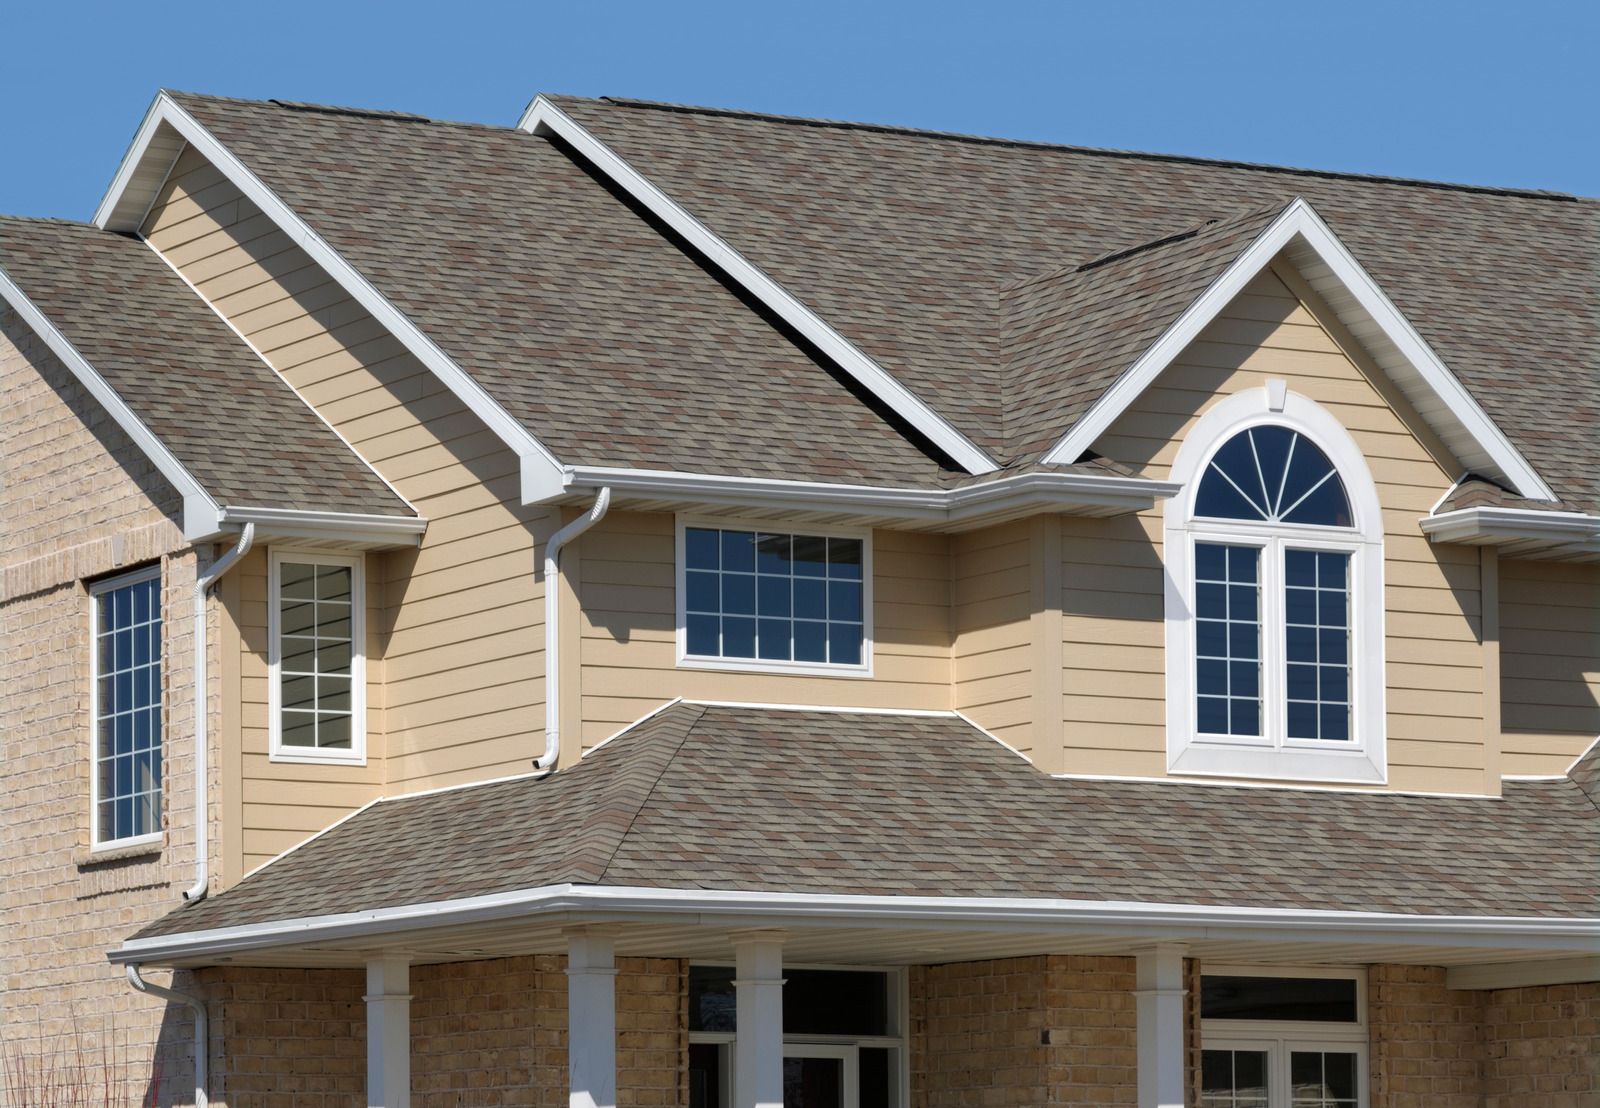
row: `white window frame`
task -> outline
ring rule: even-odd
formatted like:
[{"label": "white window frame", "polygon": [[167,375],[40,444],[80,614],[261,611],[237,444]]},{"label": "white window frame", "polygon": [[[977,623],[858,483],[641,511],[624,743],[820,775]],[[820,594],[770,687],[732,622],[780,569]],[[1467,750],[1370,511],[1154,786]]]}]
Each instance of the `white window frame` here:
[{"label": "white window frame", "polygon": [[[676,663],[679,668],[723,671],[845,678],[872,678],[874,670],[874,562],[872,532],[867,529],[822,527],[800,523],[732,517],[699,517],[679,514],[675,520],[675,585]],[[689,654],[687,648],[686,575],[686,530],[695,527],[829,538],[857,539],[862,543],[862,580],[863,634],[861,662],[857,665],[756,659]]]},{"label": "white window frame", "polygon": [[[1207,411],[1183,441],[1170,477],[1184,488],[1164,505],[1166,692],[1169,773],[1372,785],[1387,783],[1385,695],[1383,569],[1383,519],[1375,485],[1360,448],[1337,418],[1316,402],[1276,381],[1232,395]],[[1194,553],[1196,541],[1262,548],[1260,575],[1262,738],[1200,734],[1197,724]],[[1351,738],[1347,741],[1287,739],[1283,556],[1285,547],[1349,552]],[[1354,517],[1351,529],[1194,517],[1199,481],[1215,452],[1238,433],[1267,424],[1299,432],[1325,452],[1343,481]]]},{"label": "white window frame", "polygon": [[1202,979],[1206,976],[1313,978],[1354,980],[1356,984],[1356,1022],[1201,1019],[1201,1050],[1267,1051],[1268,1055],[1269,1108],[1289,1108],[1290,1054],[1296,1050],[1348,1053],[1356,1055],[1357,1065],[1356,1089],[1359,1108],[1367,1108],[1370,1102],[1369,1037],[1366,972],[1359,968],[1319,966],[1289,966],[1215,965],[1207,963],[1201,966]]},{"label": "white window frame", "polygon": [[[366,598],[364,557],[309,550],[272,548],[269,556],[268,610],[269,726],[269,761],[277,763],[365,766],[367,758],[366,735]],[[351,680],[352,687],[351,748],[347,750],[285,746],[282,742],[282,714],[280,614],[281,565],[286,563],[341,566],[351,568],[352,650]]]},{"label": "white window frame", "polygon": [[[904,966],[865,965],[822,963],[785,964],[785,971],[814,970],[886,974],[891,992],[890,1026],[892,1034],[885,1036],[838,1036],[811,1034],[783,1034],[783,1053],[785,1057],[839,1057],[846,1061],[847,1105],[859,1102],[859,1052],[861,1048],[882,1048],[894,1051],[895,1108],[910,1108],[910,1016],[909,974]],[[722,1081],[731,1105],[735,1086],[735,1067],[737,1032],[688,1031],[688,1043],[696,1045],[724,1045]],[[729,968],[727,961],[695,959],[690,965]]]},{"label": "white window frame", "polygon": [[100,606],[104,595],[118,589],[152,580],[162,581],[162,565],[158,563],[93,582],[88,587],[90,709],[89,714],[90,816],[91,852],[114,851],[163,841],[167,792],[165,781],[168,761],[166,754],[167,714],[165,695],[167,677],[166,630],[163,590],[158,589],[157,600],[162,606],[162,634],[160,638],[162,689],[163,694],[159,712],[161,718],[162,780],[156,830],[143,835],[106,839],[100,838],[99,725],[99,652],[98,645]]}]

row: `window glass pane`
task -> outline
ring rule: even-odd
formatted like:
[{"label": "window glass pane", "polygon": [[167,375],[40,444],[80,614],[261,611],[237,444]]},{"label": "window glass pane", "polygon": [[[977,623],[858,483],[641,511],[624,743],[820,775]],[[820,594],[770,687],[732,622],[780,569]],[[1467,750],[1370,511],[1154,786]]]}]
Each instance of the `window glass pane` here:
[{"label": "window glass pane", "polygon": [[162,705],[160,581],[154,578],[97,590],[94,597],[95,721],[94,776],[97,800],[93,817],[96,843],[159,832],[161,791],[160,716]]},{"label": "window glass pane", "polygon": [[1201,1108],[1268,1108],[1267,1051],[1202,1050],[1201,1083]]},{"label": "window glass pane", "polygon": [[1348,591],[1349,553],[1288,549],[1284,553],[1285,576],[1287,733],[1290,738],[1347,741],[1350,737]]},{"label": "window glass pane", "polygon": [[1253,737],[1261,735],[1259,662],[1260,644],[1258,565],[1260,551],[1255,548],[1202,543],[1195,547],[1196,575],[1195,599],[1197,724],[1200,733]]},{"label": "window glass pane", "polygon": [[684,587],[686,653],[693,656],[859,665],[863,658],[864,593],[862,540],[686,527]]},{"label": "window glass pane", "polygon": [[689,1031],[736,1032],[736,1005],[734,983],[735,973],[732,967],[691,966],[689,977]]},{"label": "window glass pane", "polygon": [[890,1034],[889,1017],[889,975],[877,972],[814,970],[786,970],[783,994],[783,1027],[785,1034],[878,1036]]},{"label": "window glass pane", "polygon": [[689,1108],[727,1108],[731,1091],[725,1088],[726,1057],[730,1048],[726,1044],[712,1043],[694,1043],[689,1046]]},{"label": "window glass pane", "polygon": [[1198,516],[1348,527],[1353,519],[1343,482],[1322,450],[1299,433],[1276,425],[1246,429],[1219,448],[1202,474],[1196,496],[1195,512]]},{"label": "window glass pane", "polygon": [[1290,1103],[1293,1108],[1356,1108],[1358,1101],[1356,1090],[1357,1055],[1347,1052],[1293,1051],[1290,1058]]},{"label": "window glass pane", "polygon": [[356,646],[353,640],[354,618],[354,569],[348,565],[309,562],[282,562],[278,566],[280,745],[287,748],[347,750],[353,748],[353,681]]},{"label": "window glass pane", "polygon": [[1277,1020],[1357,1023],[1357,982],[1348,978],[1314,978],[1223,976],[1209,975],[1203,976],[1201,1006],[1203,1019]]},{"label": "window glass pane", "polygon": [[893,1101],[893,1065],[894,1051],[889,1048],[861,1047],[858,1054],[858,1078],[859,1108],[890,1108]]}]

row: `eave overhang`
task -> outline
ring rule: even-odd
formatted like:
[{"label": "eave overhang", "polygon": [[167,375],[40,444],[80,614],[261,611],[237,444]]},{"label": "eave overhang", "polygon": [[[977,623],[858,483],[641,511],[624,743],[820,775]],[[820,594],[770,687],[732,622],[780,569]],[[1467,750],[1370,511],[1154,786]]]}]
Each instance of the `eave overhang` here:
[{"label": "eave overhang", "polygon": [[1481,506],[1458,509],[1420,519],[1421,530],[1433,542],[1497,547],[1508,556],[1571,561],[1600,561],[1600,516],[1582,513]]},{"label": "eave overhang", "polygon": [[[848,929],[872,948],[869,932],[891,933],[907,951],[931,950],[946,936],[977,936],[995,948],[1115,950],[1159,940],[1225,944],[1337,945],[1356,961],[1364,950],[1415,950],[1450,963],[1485,962],[1520,954],[1555,958],[1589,952],[1600,939],[1600,918],[1454,916],[1034,898],[874,896],[563,884],[475,897],[129,940],[106,955],[115,964],[195,966],[227,962],[246,964],[360,964],[374,949],[406,949],[420,960],[459,960],[560,942],[560,927],[577,921],[645,925],[654,944],[682,944],[688,935],[746,927],[779,927],[800,933]],[[664,938],[669,929],[679,929],[679,938]]]},{"label": "eave overhang", "polygon": [[230,536],[242,530],[245,524],[255,524],[256,543],[265,544],[291,542],[302,548],[344,551],[375,551],[419,546],[428,526],[426,518],[298,510],[260,506],[227,506],[218,510],[217,537]]},{"label": "eave overhang", "polygon": [[703,511],[823,523],[836,522],[944,532],[970,530],[1036,514],[1114,516],[1146,510],[1180,491],[1176,484],[1128,476],[1049,472],[1031,472],[949,489],[935,489],[811,482],[623,468],[567,466],[562,493],[539,502],[580,503],[591,499],[601,488],[610,487],[614,505],[649,511]]}]

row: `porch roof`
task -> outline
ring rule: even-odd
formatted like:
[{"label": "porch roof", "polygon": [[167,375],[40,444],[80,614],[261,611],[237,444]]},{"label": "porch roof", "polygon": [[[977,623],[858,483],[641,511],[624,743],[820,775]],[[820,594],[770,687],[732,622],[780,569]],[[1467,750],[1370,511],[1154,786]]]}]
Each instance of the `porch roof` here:
[{"label": "porch roof", "polygon": [[776,708],[674,702],[596,749],[571,769],[379,801],[285,854],[217,896],[179,908],[131,936],[130,943],[334,916],[514,895],[540,889],[647,890],[833,896],[1094,903],[1284,912],[1590,920],[1600,913],[1600,813],[1592,799],[1593,751],[1570,778],[1507,782],[1501,799],[1050,777],[958,715]]}]

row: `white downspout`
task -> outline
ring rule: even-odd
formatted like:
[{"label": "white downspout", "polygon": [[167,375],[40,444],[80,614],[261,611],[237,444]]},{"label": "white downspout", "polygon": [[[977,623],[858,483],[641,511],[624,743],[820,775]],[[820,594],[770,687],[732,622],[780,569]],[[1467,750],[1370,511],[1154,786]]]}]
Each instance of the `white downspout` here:
[{"label": "white downspout", "polygon": [[208,1103],[207,1090],[208,1060],[208,1017],[204,1002],[198,997],[144,981],[140,975],[140,966],[130,963],[125,968],[128,981],[136,990],[184,1005],[191,1009],[194,1019],[194,1056],[195,1108],[205,1108]]},{"label": "white downspout", "polygon": [[560,552],[567,543],[577,538],[605,517],[611,497],[611,487],[601,487],[588,513],[560,529],[546,542],[544,560],[545,633],[545,745],[543,754],[533,763],[536,770],[548,772],[554,769],[559,755],[560,741],[559,731],[560,723],[559,610]]},{"label": "white downspout", "polygon": [[[193,901],[205,898],[209,884],[208,852],[209,846],[208,709],[207,674],[207,591],[251,549],[256,525],[246,522],[236,545],[197,579],[194,588],[194,623],[192,636],[194,653],[194,773],[196,860],[196,881],[183,895],[186,900]],[[130,979],[139,987],[136,974],[130,973]]]}]

